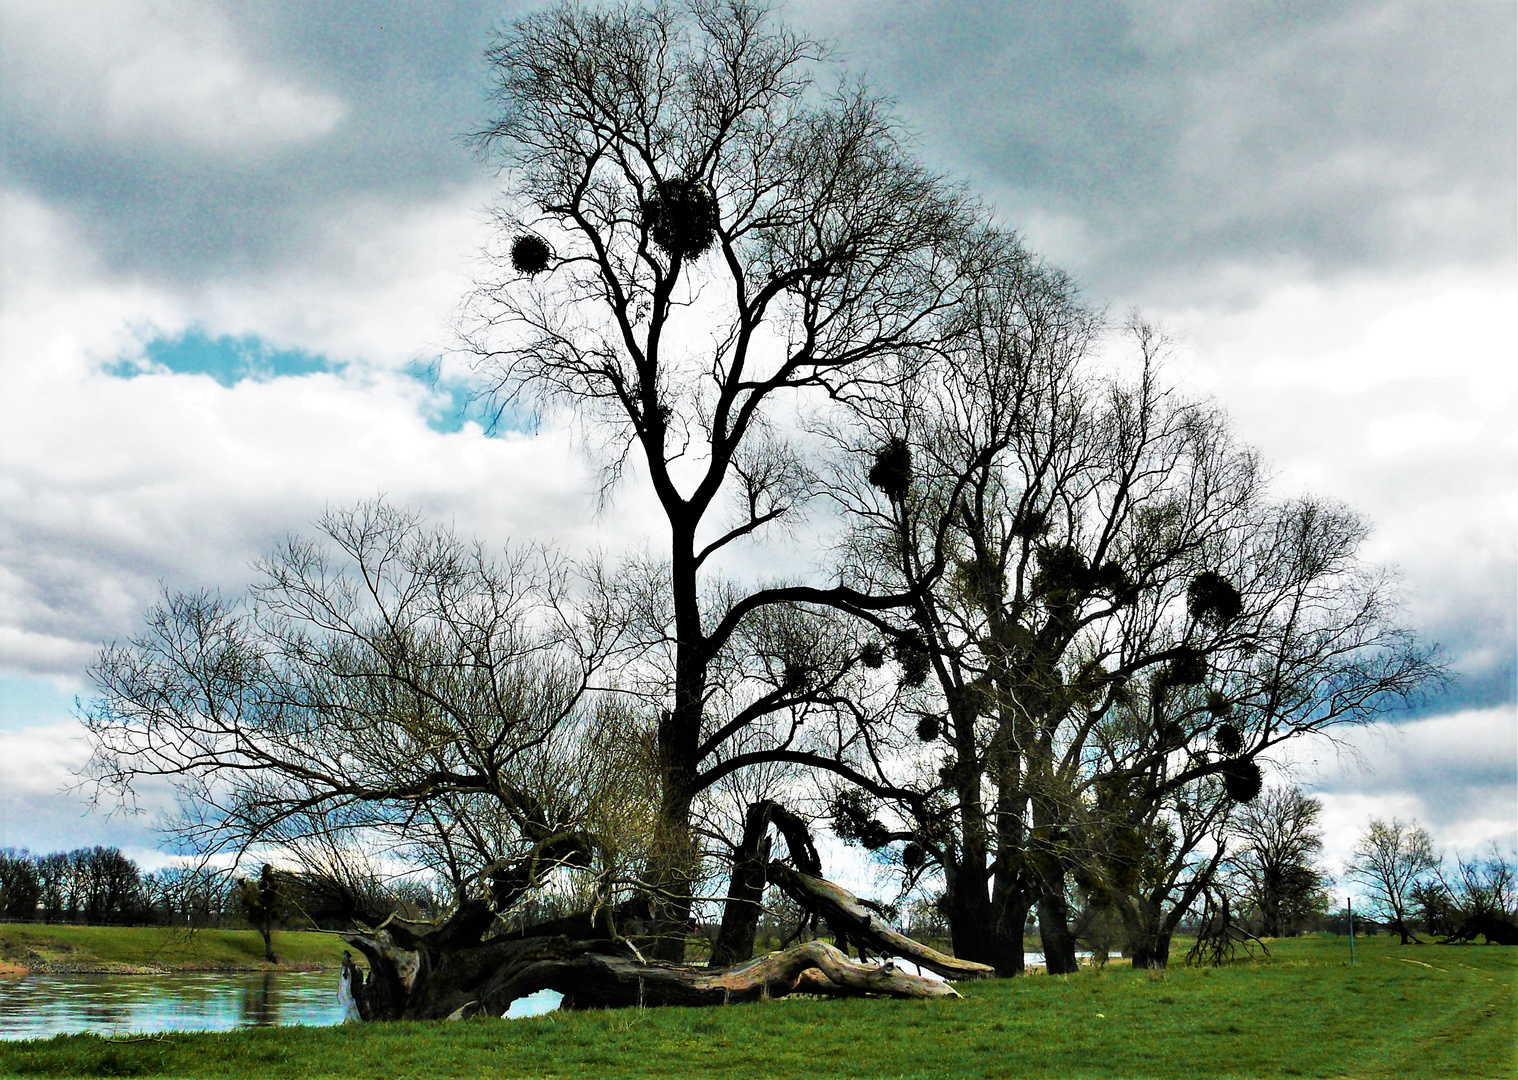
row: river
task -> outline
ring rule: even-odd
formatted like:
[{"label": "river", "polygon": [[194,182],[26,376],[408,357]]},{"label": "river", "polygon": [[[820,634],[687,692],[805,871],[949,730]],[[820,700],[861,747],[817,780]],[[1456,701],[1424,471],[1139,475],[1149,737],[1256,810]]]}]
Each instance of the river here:
[{"label": "river", "polygon": [[[43,1038],[65,1033],[92,1032],[104,1035],[174,1031],[226,1031],[240,1028],[294,1025],[323,1026],[342,1023],[345,1010],[337,995],[338,975],[334,972],[203,973],[155,975],[83,974],[45,974],[0,979],[0,1039]],[[546,991],[514,1002],[507,1017],[535,1015],[557,1008],[559,995]]]}]

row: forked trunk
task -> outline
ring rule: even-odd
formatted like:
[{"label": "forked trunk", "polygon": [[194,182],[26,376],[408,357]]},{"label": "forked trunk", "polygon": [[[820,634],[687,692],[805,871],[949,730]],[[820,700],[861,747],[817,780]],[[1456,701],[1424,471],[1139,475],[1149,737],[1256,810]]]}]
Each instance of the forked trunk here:
[{"label": "forked trunk", "polygon": [[762,897],[769,880],[767,872],[771,854],[770,825],[775,825],[785,839],[791,860],[801,871],[821,877],[821,865],[806,822],[775,801],[766,799],[752,804],[746,813],[744,833],[734,857],[722,923],[708,965],[714,968],[725,967],[750,959],[753,955],[758,922],[762,909]]}]

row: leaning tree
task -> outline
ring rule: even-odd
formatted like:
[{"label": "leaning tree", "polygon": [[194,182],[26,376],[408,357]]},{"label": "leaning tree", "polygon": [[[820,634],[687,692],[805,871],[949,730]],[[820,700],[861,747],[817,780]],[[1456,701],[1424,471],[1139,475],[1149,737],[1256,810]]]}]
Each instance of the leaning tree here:
[{"label": "leaning tree", "polygon": [[1049,972],[1075,969],[1068,900],[1071,876],[1110,891],[1137,887],[1136,864],[1189,830],[1194,857],[1172,862],[1149,899],[1145,950],[1163,964],[1160,916],[1182,876],[1216,871],[1208,812],[1196,798],[1247,802],[1261,790],[1259,757],[1288,738],[1376,715],[1438,674],[1438,664],[1396,625],[1388,581],[1356,558],[1366,528],[1350,511],[1313,499],[1273,500],[1256,454],[1235,442],[1215,405],[1186,399],[1161,379],[1159,335],[1136,324],[1137,362],[1133,375],[1098,371],[1090,351],[1097,325],[1062,275],[1043,267],[1017,272],[983,275],[974,294],[973,333],[957,339],[950,362],[920,369],[891,396],[882,395],[838,436],[854,468],[836,490],[856,525],[849,555],[856,589],[912,596],[909,607],[872,615],[901,662],[923,750],[883,764],[873,781],[893,788],[880,813],[856,796],[838,803],[844,831],[874,847],[902,840],[901,859],[912,874],[942,870],[956,954],[1019,972],[1025,919],[1036,906]]},{"label": "leaning tree", "polygon": [[[778,24],[761,3],[561,4],[514,24],[488,50],[497,117],[476,139],[504,177],[497,272],[477,289],[465,320],[466,344],[501,396],[576,415],[613,483],[630,467],[649,484],[668,526],[654,562],[659,576],[650,643],[659,660],[643,683],[656,716],[659,828],[643,887],[665,936],[657,955],[680,958],[700,860],[692,823],[702,794],[735,772],[775,762],[843,769],[836,740],[814,741],[794,716],[811,701],[840,705],[839,682],[860,668],[857,650],[806,650],[786,626],[807,620],[798,604],[879,609],[902,602],[828,582],[746,587],[721,583],[720,566],[733,545],[793,524],[817,492],[816,477],[795,437],[798,412],[878,394],[958,326],[951,318],[987,257],[970,200],[915,160],[884,104],[854,83],[824,75],[825,49]],[[744,651],[753,637],[765,638],[766,655]]]}]

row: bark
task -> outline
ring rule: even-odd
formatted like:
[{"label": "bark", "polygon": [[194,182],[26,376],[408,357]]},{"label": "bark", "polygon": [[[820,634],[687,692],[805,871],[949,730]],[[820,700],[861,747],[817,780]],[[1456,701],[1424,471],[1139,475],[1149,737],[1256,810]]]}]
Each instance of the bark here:
[{"label": "bark", "polygon": [[948,979],[964,980],[993,977],[997,972],[989,965],[945,955],[892,929],[856,896],[832,882],[797,871],[776,860],[769,865],[769,878],[803,908],[826,920],[830,926],[864,954],[899,957],[911,961]]}]

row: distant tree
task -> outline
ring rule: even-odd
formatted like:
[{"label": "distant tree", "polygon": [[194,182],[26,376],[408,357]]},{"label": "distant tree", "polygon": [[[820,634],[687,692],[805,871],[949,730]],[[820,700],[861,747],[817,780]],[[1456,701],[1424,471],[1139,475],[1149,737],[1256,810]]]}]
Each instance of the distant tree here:
[{"label": "distant tree", "polygon": [[1447,875],[1442,872],[1434,883],[1421,883],[1415,895],[1422,909],[1432,908],[1444,916],[1438,932],[1446,933],[1448,940],[1471,940],[1484,935],[1487,941],[1507,945],[1518,944],[1518,870],[1511,856],[1503,855],[1494,843],[1485,857],[1457,858],[1453,872]]},{"label": "distant tree", "polygon": [[143,891],[146,905],[158,921],[183,925],[193,928],[209,926],[219,921],[224,913],[237,907],[228,897],[229,882],[224,874],[210,867],[195,863],[170,864],[143,877]]},{"label": "distant tree", "polygon": [[1347,875],[1361,884],[1372,906],[1399,936],[1402,945],[1416,940],[1409,925],[1414,899],[1413,890],[1438,869],[1441,861],[1428,832],[1420,826],[1394,818],[1390,822],[1374,817],[1359,840],[1346,870]]},{"label": "distant tree", "polygon": [[1441,880],[1430,880],[1416,883],[1410,891],[1411,909],[1426,931],[1432,934],[1447,936],[1457,932],[1463,920],[1447,885]]},{"label": "distant tree", "polygon": [[265,958],[271,964],[279,962],[272,948],[272,933],[274,926],[284,918],[286,905],[275,872],[269,864],[264,863],[257,879],[242,878],[239,882],[239,899],[242,912],[248,923],[260,933],[265,945]]},{"label": "distant tree", "polygon": [[26,849],[0,849],[0,918],[21,921],[35,919],[42,895],[42,885],[38,872],[36,861]]},{"label": "distant tree", "polygon": [[77,904],[75,897],[75,878],[68,853],[54,852],[36,858],[36,867],[41,891],[40,906],[44,921],[49,923],[67,921]]},{"label": "distant tree", "polygon": [[82,917],[85,922],[94,925],[132,921],[142,905],[141,874],[135,863],[115,847],[97,846],[73,852],[82,900]]},{"label": "distant tree", "polygon": [[1305,920],[1327,910],[1326,875],[1315,861],[1322,848],[1321,801],[1305,796],[1297,787],[1272,787],[1259,798],[1241,807],[1231,829],[1235,847],[1229,863],[1242,898],[1259,915],[1261,936],[1278,937],[1299,933]]},{"label": "distant tree", "polygon": [[1504,855],[1494,843],[1484,856],[1474,856],[1470,859],[1458,858],[1448,888],[1457,909],[1462,916],[1485,915],[1510,920],[1518,913],[1518,868],[1510,855]]}]

